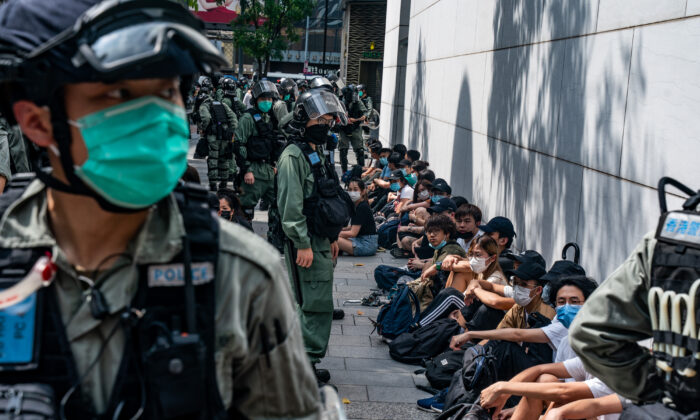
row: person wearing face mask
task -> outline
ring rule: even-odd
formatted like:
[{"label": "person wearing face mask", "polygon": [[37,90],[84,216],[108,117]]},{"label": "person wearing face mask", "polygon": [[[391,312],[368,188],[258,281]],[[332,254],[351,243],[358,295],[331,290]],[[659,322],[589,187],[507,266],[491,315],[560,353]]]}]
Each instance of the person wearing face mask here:
[{"label": "person wearing face mask", "polygon": [[465,204],[458,207],[455,217],[457,228],[457,242],[468,252],[474,240],[484,234],[478,227],[481,223],[482,215],[480,208],[472,204]]},{"label": "person wearing face mask", "polygon": [[251,223],[242,215],[242,211],[239,200],[234,190],[228,189],[222,189],[217,192],[217,196],[219,200],[219,207],[217,212],[220,217],[224,219],[240,225],[251,231],[254,231]]},{"label": "person wearing face mask", "polygon": [[376,227],[367,199],[366,190],[364,182],[358,178],[350,179],[348,186],[348,194],[355,205],[355,215],[353,216],[349,227],[344,228],[340,233],[338,243],[340,250],[350,255],[359,256],[370,256],[375,254],[378,246],[377,241],[378,239]]},{"label": "person wearing face mask", "polygon": [[440,199],[445,198],[450,198],[452,190],[448,183],[442,178],[436,178],[432,183],[431,196],[431,200],[433,204],[437,204]]},{"label": "person wearing face mask", "polygon": [[[9,347],[18,351],[10,361],[5,350],[0,358],[0,384],[16,396],[41,384],[46,417],[75,419],[118,418],[322,418],[321,400],[313,372],[308,366],[299,325],[279,259],[266,243],[238,226],[223,221],[210,210],[205,188],[178,182],[186,169],[189,133],[183,100],[195,73],[207,73],[228,65],[224,56],[207,40],[203,23],[179,3],[157,0],[59,0],[40,2],[11,0],[0,5],[0,102],[3,115],[12,116],[30,141],[47,153],[52,171],[43,171],[37,158],[34,175],[17,176],[0,199],[0,242],[2,289],[21,284],[28,305],[21,308],[34,331]],[[36,270],[42,269],[44,284],[35,282]],[[3,321],[7,322],[13,311],[3,306]]]},{"label": "person wearing face mask", "polygon": [[[261,80],[254,85],[252,92],[254,99],[255,107],[250,109],[241,118],[235,136],[234,150],[239,170],[239,177],[243,177],[240,183],[240,199],[245,217],[252,221],[256,204],[262,199],[269,204],[276,203],[275,183],[276,165],[277,159],[281,151],[280,134],[278,130],[278,117],[272,110],[274,101],[279,98],[277,89],[273,83],[267,80]],[[283,246],[280,238],[276,234],[278,230],[278,211],[273,204],[268,211],[268,241],[274,245],[281,251]]]},{"label": "person wearing face mask", "polygon": [[[281,155],[278,166],[278,203],[284,233],[288,239],[285,248],[285,260],[296,299],[307,354],[311,364],[315,366],[326,355],[333,313],[333,260],[337,257],[339,250],[337,239],[342,229],[349,222],[355,206],[349,196],[340,186],[336,172],[325,158],[322,150],[327,140],[327,134],[336,122],[344,124],[348,121],[343,105],[333,93],[320,89],[313,89],[299,96],[293,112],[294,118],[291,127],[295,132]],[[316,369],[317,380],[327,382],[331,377],[326,369]]]},{"label": "person wearing face mask", "polygon": [[281,92],[282,100],[286,106],[288,112],[292,112],[295,101],[299,94],[299,90],[296,83],[293,79],[287,78],[282,78],[279,84]]},{"label": "person wearing face mask", "polygon": [[350,84],[342,90],[344,103],[348,113],[348,118],[349,124],[341,129],[339,146],[341,169],[344,174],[348,168],[348,152],[351,145],[356,157],[356,161],[358,165],[364,166],[364,148],[362,134],[361,124],[367,119],[368,111],[364,103],[360,100],[355,85]]},{"label": "person wearing face mask", "polygon": [[437,214],[429,218],[426,224],[425,230],[430,247],[434,252],[431,264],[426,266],[421,274],[420,281],[431,283],[432,296],[435,296],[444,286],[445,279],[441,278],[439,268],[445,258],[449,255],[456,255],[463,257],[466,255],[464,251],[456,242],[453,238],[455,235],[456,230],[454,222],[449,216],[442,214]]},{"label": "person wearing face mask", "polygon": [[411,201],[413,196],[414,190],[409,183],[409,177],[400,170],[396,170],[389,176],[390,186],[390,192],[386,200],[390,203],[393,201],[393,213],[402,213],[403,206],[408,205]]}]

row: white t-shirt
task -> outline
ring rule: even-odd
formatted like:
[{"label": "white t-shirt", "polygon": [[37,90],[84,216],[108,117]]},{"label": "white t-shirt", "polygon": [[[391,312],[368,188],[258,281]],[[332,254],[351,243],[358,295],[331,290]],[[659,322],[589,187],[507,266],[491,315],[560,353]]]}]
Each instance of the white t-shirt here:
[{"label": "white t-shirt", "polygon": [[[599,379],[595,377],[586,371],[579,357],[574,358],[563,361],[566,371],[578,382],[584,382],[589,388],[594,398],[599,398],[614,393],[608,386]],[[609,415],[598,416],[598,420],[615,420],[619,418],[619,414],[607,414]]]},{"label": "white t-shirt", "polygon": [[414,190],[414,189],[407,184],[400,190],[400,194],[399,199],[407,199],[411,200],[413,198]]},{"label": "white t-shirt", "polygon": [[252,100],[252,95],[250,91],[247,91],[244,97],[243,102],[247,109],[249,109],[253,107]]},{"label": "white t-shirt", "polygon": [[578,357],[575,352],[574,352],[569,343],[568,336],[568,329],[566,335],[561,339],[554,355],[554,362],[556,363],[563,362],[570,359]]},{"label": "white t-shirt", "polygon": [[466,251],[469,251],[472,242],[476,239],[484,234],[484,232],[480,230],[478,230],[477,234],[476,234],[468,241],[463,240],[465,239],[459,238],[458,238],[456,242]]},{"label": "white t-shirt", "polygon": [[493,284],[506,285],[506,280],[504,276],[501,272],[497,270],[493,273],[487,278],[485,280]]},{"label": "white t-shirt", "polygon": [[550,324],[546,326],[541,328],[541,329],[550,341],[550,346],[553,351],[553,359],[556,363],[560,344],[561,346],[561,340],[568,337],[568,330],[555,316]]}]

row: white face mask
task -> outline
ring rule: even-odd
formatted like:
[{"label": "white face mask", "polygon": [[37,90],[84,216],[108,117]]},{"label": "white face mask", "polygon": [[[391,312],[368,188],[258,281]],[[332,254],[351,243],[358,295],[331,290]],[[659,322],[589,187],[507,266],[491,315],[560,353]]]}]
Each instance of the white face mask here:
[{"label": "white face mask", "polygon": [[355,202],[360,200],[361,196],[361,192],[357,191],[348,191],[348,194],[352,201]]},{"label": "white face mask", "polygon": [[516,285],[513,289],[514,293],[513,300],[514,298],[515,303],[523,307],[528,305],[532,301],[533,297],[530,296],[530,289],[520,286]]},{"label": "white face mask", "polygon": [[487,267],[486,262],[486,258],[472,257],[471,257],[469,261],[471,268],[474,273],[481,273],[485,271]]},{"label": "white face mask", "polygon": [[423,201],[427,200],[430,196],[430,195],[429,191],[425,190],[419,192],[417,198],[418,200]]}]

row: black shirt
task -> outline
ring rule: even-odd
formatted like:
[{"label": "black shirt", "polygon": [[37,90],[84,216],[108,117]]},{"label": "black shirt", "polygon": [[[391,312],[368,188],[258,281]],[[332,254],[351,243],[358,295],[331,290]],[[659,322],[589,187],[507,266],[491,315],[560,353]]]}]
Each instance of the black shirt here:
[{"label": "black shirt", "polygon": [[357,236],[376,235],[377,233],[376,226],[371,210],[367,201],[363,199],[357,206],[355,211],[355,215],[351,218],[351,225],[359,225],[360,229]]}]

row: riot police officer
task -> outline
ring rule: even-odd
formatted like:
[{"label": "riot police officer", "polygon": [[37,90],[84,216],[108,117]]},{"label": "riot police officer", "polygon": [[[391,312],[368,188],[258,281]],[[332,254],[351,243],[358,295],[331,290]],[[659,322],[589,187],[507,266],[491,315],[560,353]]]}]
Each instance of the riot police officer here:
[{"label": "riot police officer", "polygon": [[[334,169],[325,158],[322,151],[330,129],[336,122],[346,123],[346,115],[342,104],[335,95],[324,90],[315,89],[301,95],[295,104],[293,126],[297,130],[281,155],[278,165],[278,204],[284,232],[288,238],[285,255],[289,275],[297,300],[307,354],[314,365],[324,357],[329,340],[333,311],[333,260],[338,254],[337,238],[340,231],[347,223],[353,203],[341,188]],[[327,371],[317,370],[317,379],[327,382],[330,376]]]},{"label": "riot police officer", "polygon": [[365,84],[358,84],[357,87],[358,96],[365,106],[367,110],[367,118],[370,118],[371,114],[373,110],[373,101],[371,97],[367,94],[367,90]]},{"label": "riot police officer", "polygon": [[5,117],[0,112],[0,136],[2,136],[3,131],[7,137],[8,146],[9,148],[10,166],[12,173],[19,173],[30,172],[30,168],[23,135],[19,127],[10,125]]},{"label": "riot police officer", "polygon": [[207,167],[210,191],[226,188],[232,168],[233,152],[233,134],[238,124],[238,120],[234,112],[223,102],[208,97],[203,100],[199,108],[200,131],[206,139],[208,147]]},{"label": "riot police officer", "polygon": [[340,140],[339,145],[341,168],[344,174],[348,169],[348,149],[352,146],[356,159],[358,165],[364,166],[364,149],[361,126],[361,123],[365,121],[367,117],[367,110],[364,104],[359,98],[355,84],[352,84],[343,89],[343,98],[348,114],[348,125],[344,127],[340,130]]},{"label": "riot police officer", "polygon": [[281,78],[279,85],[280,93],[285,104],[286,104],[287,112],[292,112],[296,99],[299,94],[299,90],[295,81],[289,78]]},{"label": "riot police officer", "polygon": [[222,88],[223,96],[221,101],[234,111],[237,118],[240,118],[246,110],[246,107],[238,97],[238,89],[234,80],[230,78],[224,78],[221,84]]},{"label": "riot police officer", "polygon": [[[201,419],[250,418],[320,418],[317,384],[307,361],[292,298],[276,254],[265,242],[214,215],[208,208],[205,188],[178,183],[187,163],[188,127],[183,104],[193,74],[227,65],[225,59],[204,35],[204,25],[188,9],[174,2],[154,0],[59,0],[40,2],[10,0],[0,6],[0,106],[4,115],[17,121],[28,138],[48,153],[52,172],[36,171],[37,180],[16,176],[0,200],[0,295],[13,285],[20,285],[21,296],[0,296],[5,326],[21,323],[35,333],[18,336],[0,356],[0,376],[5,404],[12,395],[13,417],[33,416],[24,409],[40,407],[47,418],[90,419],[96,418]],[[27,404],[30,393],[39,396]]]},{"label": "riot police officer", "polygon": [[[697,419],[700,414],[698,400],[700,393],[700,361],[698,353],[698,326],[700,322],[700,214],[700,193],[670,178],[662,178],[659,183],[661,215],[657,229],[646,235],[626,261],[605,280],[580,310],[570,328],[571,346],[580,357],[589,372],[602,380],[617,393],[638,403],[652,403],[640,406],[632,405],[625,408],[620,419]],[[679,211],[667,211],[665,188],[669,183],[689,196]],[[639,346],[637,342],[652,337],[653,353]]]}]

